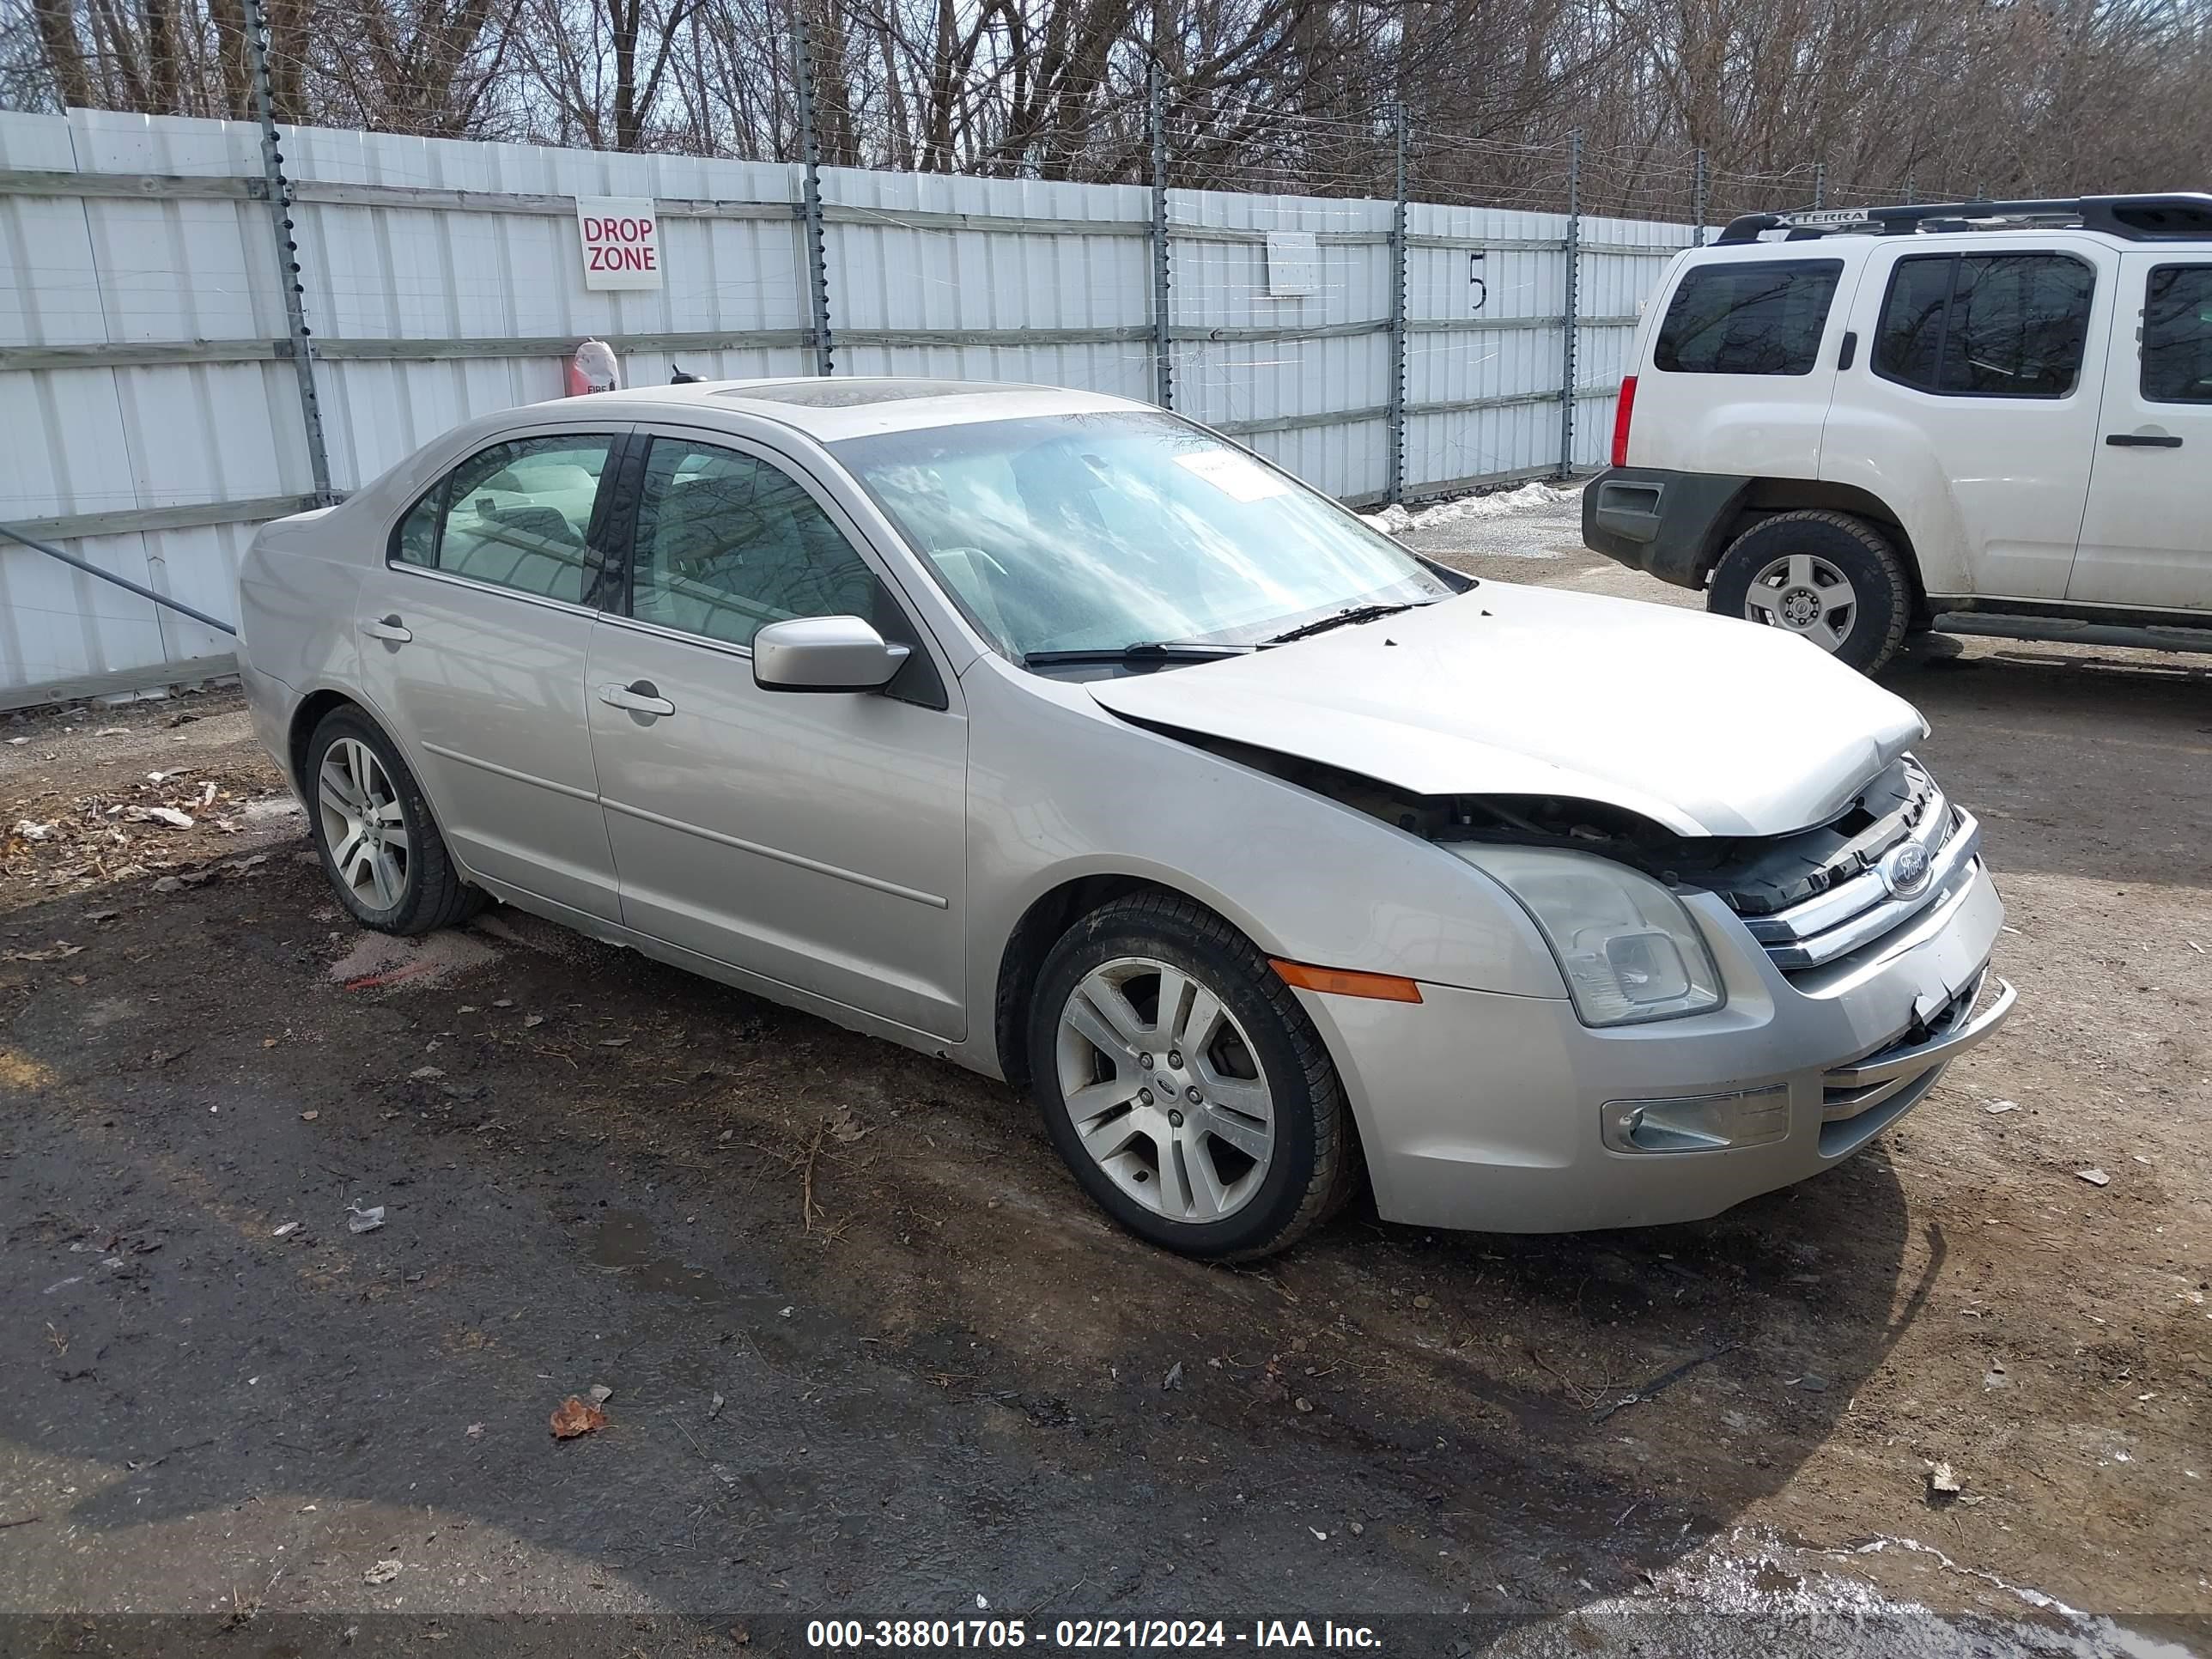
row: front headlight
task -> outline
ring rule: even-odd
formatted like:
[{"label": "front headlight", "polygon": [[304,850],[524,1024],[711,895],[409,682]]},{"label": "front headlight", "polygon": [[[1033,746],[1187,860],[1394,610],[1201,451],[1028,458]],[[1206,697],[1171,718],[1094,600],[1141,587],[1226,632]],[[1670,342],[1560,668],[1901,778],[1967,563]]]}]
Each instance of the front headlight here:
[{"label": "front headlight", "polygon": [[1579,1018],[1592,1026],[1612,1026],[1683,1016],[1717,1009],[1725,999],[1711,951],[1684,906],[1664,884],[1633,868],[1595,855],[1565,850],[1468,842],[1447,842],[1446,849],[1493,877],[1522,903],[1543,933],[1563,972]]}]

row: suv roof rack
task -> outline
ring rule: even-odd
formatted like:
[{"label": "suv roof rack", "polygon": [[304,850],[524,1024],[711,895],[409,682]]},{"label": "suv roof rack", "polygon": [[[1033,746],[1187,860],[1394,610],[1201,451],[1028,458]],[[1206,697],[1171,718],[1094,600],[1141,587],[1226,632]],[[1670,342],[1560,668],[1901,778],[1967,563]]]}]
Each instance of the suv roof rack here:
[{"label": "suv roof rack", "polygon": [[1811,240],[1833,234],[1914,234],[1921,231],[2018,228],[2029,223],[2041,228],[2076,227],[2136,241],[2212,239],[2212,193],[2176,192],[2005,201],[1976,201],[1747,214],[1733,218],[1717,239],[1717,246],[1755,243],[1765,232],[1781,230],[1786,240]]}]

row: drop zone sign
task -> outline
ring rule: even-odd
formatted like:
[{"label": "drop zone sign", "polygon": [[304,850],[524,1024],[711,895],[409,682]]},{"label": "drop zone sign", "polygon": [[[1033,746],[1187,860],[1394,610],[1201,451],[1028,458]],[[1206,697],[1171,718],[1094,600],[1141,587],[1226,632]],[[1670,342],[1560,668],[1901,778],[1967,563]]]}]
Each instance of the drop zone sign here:
[{"label": "drop zone sign", "polygon": [[663,286],[656,204],[651,198],[576,198],[576,206],[586,289],[659,289]]}]

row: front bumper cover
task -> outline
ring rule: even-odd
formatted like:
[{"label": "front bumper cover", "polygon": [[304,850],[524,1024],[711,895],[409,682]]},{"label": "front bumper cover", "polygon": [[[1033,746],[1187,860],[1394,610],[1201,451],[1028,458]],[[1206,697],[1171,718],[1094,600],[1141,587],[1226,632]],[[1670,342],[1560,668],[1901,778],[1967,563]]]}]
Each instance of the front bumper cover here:
[{"label": "front bumper cover", "polygon": [[[1822,1171],[1868,1144],[1924,1097],[1952,1060],[1992,1034],[2014,1009],[2013,988],[1986,971],[2003,915],[1994,884],[1978,860],[1953,893],[1884,939],[1816,969],[1785,975],[1733,914],[1709,895],[1688,899],[1727,981],[1728,1003],[1710,1014],[1606,1030],[1582,1025],[1569,1001],[1425,986],[1419,1006],[1299,993],[1335,1055],[1359,1126],[1381,1215],[1411,1224],[1508,1232],[1548,1232],[1653,1224],[1700,1218]],[[1608,1123],[1620,1140],[1623,1106],[1755,1096],[1763,1139],[1698,1147],[1667,1133],[1633,1150],[1606,1145]]]}]

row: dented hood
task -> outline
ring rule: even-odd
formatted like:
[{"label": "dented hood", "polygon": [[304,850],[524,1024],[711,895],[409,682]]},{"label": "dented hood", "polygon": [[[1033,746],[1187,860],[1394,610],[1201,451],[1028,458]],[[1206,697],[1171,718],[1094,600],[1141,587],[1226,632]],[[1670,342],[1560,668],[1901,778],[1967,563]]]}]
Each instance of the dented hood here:
[{"label": "dented hood", "polygon": [[1774,836],[1826,820],[1928,728],[1911,706],[1801,640],[1775,629],[1680,608],[1556,590],[1487,582],[1449,600],[1244,656],[1091,683],[1090,693],[1110,712],[1151,725],[1274,750],[1377,780],[1410,793],[1557,796],[1610,802],[1686,836]]}]

